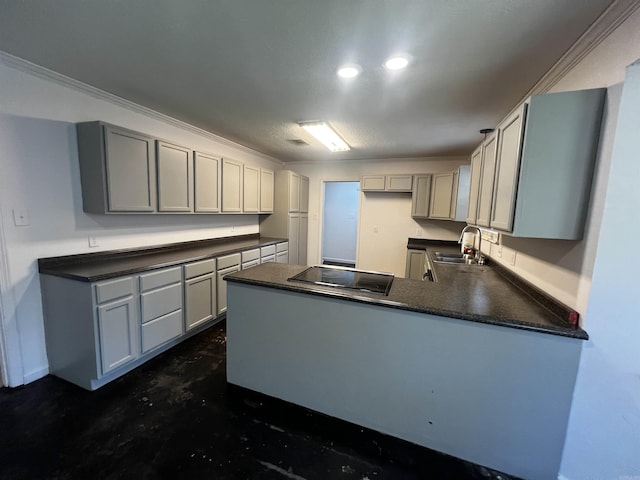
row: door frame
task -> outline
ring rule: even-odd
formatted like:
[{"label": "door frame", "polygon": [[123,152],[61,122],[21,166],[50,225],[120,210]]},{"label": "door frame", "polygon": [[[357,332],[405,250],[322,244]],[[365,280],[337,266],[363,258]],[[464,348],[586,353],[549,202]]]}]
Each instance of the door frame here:
[{"label": "door frame", "polygon": [[[324,214],[326,193],[326,184],[340,182],[340,183],[349,182],[361,184],[361,177],[347,177],[345,178],[327,178],[321,179],[321,193],[319,213],[320,217],[319,220],[318,237],[317,264],[322,264],[324,218]],[[362,199],[359,197],[358,204],[358,214],[356,234],[356,256],[355,260],[356,264],[356,268],[359,263],[360,227],[360,222],[362,203]],[[361,186],[359,189],[361,196]]]}]

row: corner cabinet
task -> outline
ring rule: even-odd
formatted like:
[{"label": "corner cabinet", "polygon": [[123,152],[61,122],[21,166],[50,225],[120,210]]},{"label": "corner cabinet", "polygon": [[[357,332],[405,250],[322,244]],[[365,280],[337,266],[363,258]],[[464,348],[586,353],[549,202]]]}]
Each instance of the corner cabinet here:
[{"label": "corner cabinet", "polygon": [[577,240],[582,238],[590,195],[605,94],[604,88],[533,96],[499,126],[499,138],[497,150],[493,197],[491,206],[490,227],[518,237]]},{"label": "corner cabinet", "polygon": [[156,168],[155,139],[143,134],[100,122],[85,122],[76,125],[77,138],[82,190],[83,210],[88,213],[112,214],[117,213],[147,213],[156,211]]}]

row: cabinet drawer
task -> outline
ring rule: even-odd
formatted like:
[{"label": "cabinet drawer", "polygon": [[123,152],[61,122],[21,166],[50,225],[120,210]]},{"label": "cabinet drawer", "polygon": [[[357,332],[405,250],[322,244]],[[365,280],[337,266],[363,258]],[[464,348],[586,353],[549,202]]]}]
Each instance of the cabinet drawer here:
[{"label": "cabinet drawer", "polygon": [[185,272],[185,279],[189,279],[197,277],[203,275],[215,272],[215,259],[210,259],[197,262],[191,263],[184,266]]},{"label": "cabinet drawer", "polygon": [[254,260],[242,263],[242,270],[245,270],[251,268],[260,264],[260,260],[258,259]]},{"label": "cabinet drawer", "polygon": [[176,284],[165,287],[149,292],[141,294],[141,321],[144,323],[166,314],[182,308],[182,284]]},{"label": "cabinet drawer", "polygon": [[243,263],[255,260],[259,260],[260,256],[260,249],[253,249],[251,250],[243,251],[241,254],[242,263]]},{"label": "cabinet drawer", "polygon": [[274,262],[276,261],[276,257],[275,254],[270,254],[272,255],[266,255],[261,257],[261,262],[259,263],[265,263]]},{"label": "cabinet drawer", "polygon": [[132,277],[126,277],[124,278],[119,278],[99,283],[95,285],[96,299],[97,303],[102,303],[119,298],[132,295],[134,291]]},{"label": "cabinet drawer", "polygon": [[276,245],[276,252],[281,253],[279,252],[284,252],[288,251],[289,244],[287,243],[289,242],[281,242]]},{"label": "cabinet drawer", "polygon": [[174,267],[176,268],[165,269],[145,274],[141,274],[139,278],[140,291],[142,292],[179,282],[182,280],[180,267]]},{"label": "cabinet drawer", "polygon": [[233,266],[239,265],[241,262],[241,254],[239,253],[224,256],[217,259],[217,266],[218,270],[219,270]]},{"label": "cabinet drawer", "polygon": [[275,245],[270,245],[262,247],[261,246],[260,253],[261,257],[270,256],[268,255],[273,255],[276,253],[276,249]]},{"label": "cabinet drawer", "polygon": [[142,349],[143,353],[148,351],[182,334],[182,309],[157,318],[157,319],[142,325]]}]

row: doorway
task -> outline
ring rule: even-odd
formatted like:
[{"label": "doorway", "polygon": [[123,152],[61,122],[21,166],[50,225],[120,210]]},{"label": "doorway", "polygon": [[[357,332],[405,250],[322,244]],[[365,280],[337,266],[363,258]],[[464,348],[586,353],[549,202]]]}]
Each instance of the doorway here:
[{"label": "doorway", "polygon": [[351,267],[355,267],[356,263],[357,240],[360,188],[360,181],[325,181],[324,186],[324,202],[323,209],[321,254],[322,264]]}]

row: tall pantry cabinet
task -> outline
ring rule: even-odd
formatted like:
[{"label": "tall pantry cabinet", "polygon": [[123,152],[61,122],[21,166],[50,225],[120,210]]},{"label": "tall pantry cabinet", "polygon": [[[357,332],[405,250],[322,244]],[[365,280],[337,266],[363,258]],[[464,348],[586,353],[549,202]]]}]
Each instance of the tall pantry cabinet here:
[{"label": "tall pantry cabinet", "polygon": [[260,232],[261,236],[282,237],[288,238],[289,244],[289,263],[307,265],[308,219],[309,191],[309,178],[288,170],[282,170],[275,173],[274,213],[261,219]]}]

